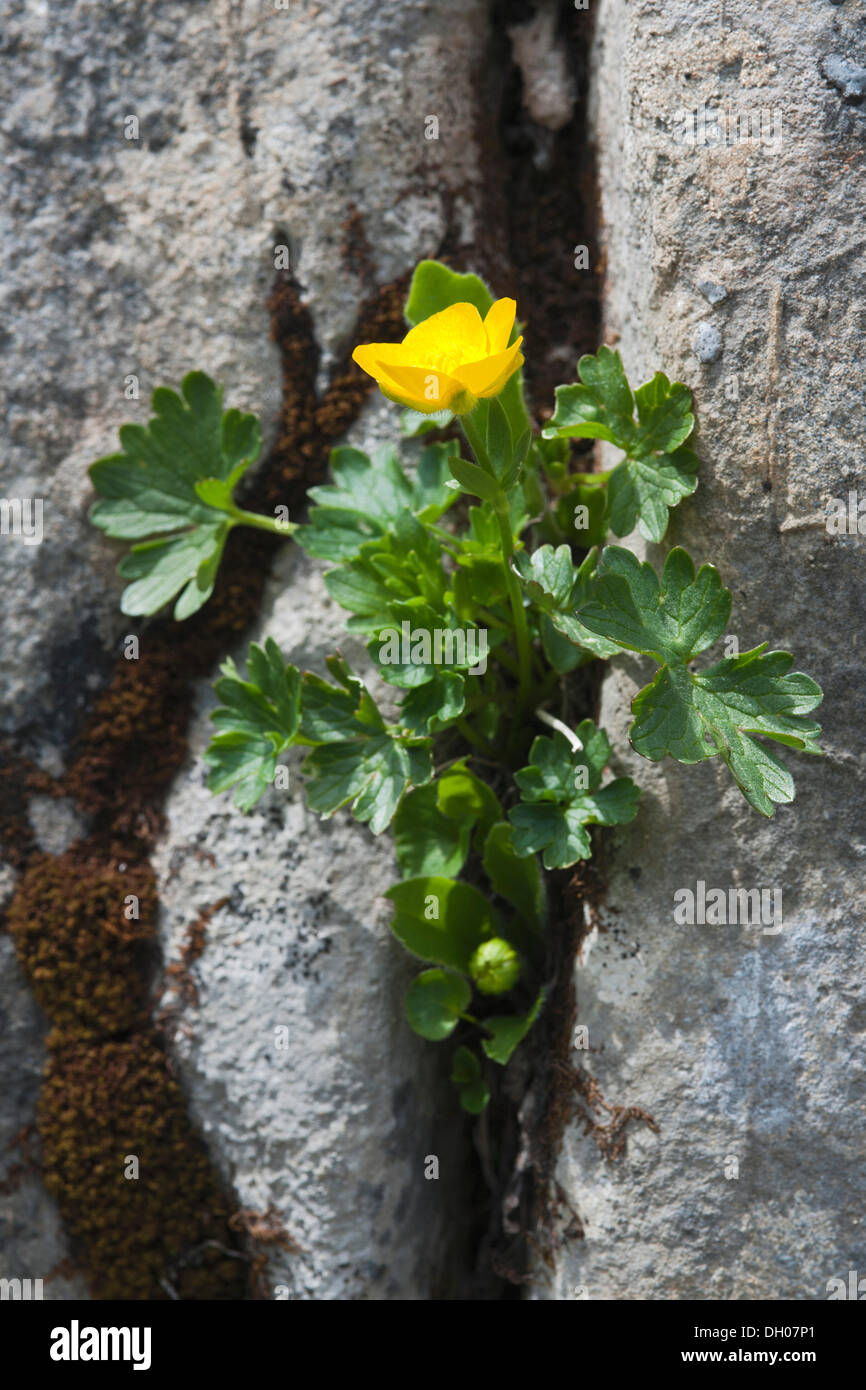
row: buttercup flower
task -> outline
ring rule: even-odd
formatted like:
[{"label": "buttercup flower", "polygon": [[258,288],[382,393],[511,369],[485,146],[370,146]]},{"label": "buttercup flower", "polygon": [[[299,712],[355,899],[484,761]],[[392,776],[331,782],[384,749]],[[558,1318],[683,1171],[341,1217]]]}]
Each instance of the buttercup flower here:
[{"label": "buttercup flower", "polygon": [[480,398],[495,397],[525,360],[520,352],[521,336],[509,348],[508,343],[516,313],[516,301],[505,297],[494,302],[483,321],[476,306],[465,302],[457,303],[427,318],[410,330],[401,344],[371,344],[355,347],[352,359],[377,382],[385,397],[424,414],[447,409],[460,416],[472,410]]}]

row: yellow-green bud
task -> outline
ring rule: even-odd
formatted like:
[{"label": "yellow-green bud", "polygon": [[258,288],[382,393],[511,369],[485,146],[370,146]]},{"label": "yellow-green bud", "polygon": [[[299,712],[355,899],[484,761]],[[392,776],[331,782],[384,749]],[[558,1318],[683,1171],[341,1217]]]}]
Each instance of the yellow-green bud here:
[{"label": "yellow-green bud", "polygon": [[519,978],[521,971],[520,961],[516,952],[508,942],[500,938],[493,938],[479,945],[469,963],[470,975],[480,991],[485,994],[501,994],[512,988]]}]

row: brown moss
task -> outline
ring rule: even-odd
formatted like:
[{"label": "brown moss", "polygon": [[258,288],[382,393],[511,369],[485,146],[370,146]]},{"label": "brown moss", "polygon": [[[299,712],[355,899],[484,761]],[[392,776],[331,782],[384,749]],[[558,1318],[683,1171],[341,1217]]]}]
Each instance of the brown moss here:
[{"label": "brown moss", "polygon": [[56,795],[56,788],[51,778],[15,754],[5,742],[0,745],[0,843],[5,861],[15,867],[20,867],[34,850],[35,844],[32,827],[27,816],[28,795],[38,792]]},{"label": "brown moss", "polygon": [[[58,856],[36,853],[19,881],[8,915],[8,925],[19,961],[28,976],[37,1001],[55,1025],[80,1036],[99,1037],[126,1031],[140,1024],[146,1016],[147,984],[144,968],[153,955],[147,944],[153,936],[156,892],[153,873],[147,861],[126,862],[127,851],[121,844],[111,847],[85,842]],[[126,916],[137,910],[139,917]]]},{"label": "brown moss", "polygon": [[282,1250],[296,1254],[301,1253],[302,1249],[283,1227],[278,1214],[272,1207],[262,1212],[249,1209],[240,1209],[231,1216],[229,1223],[232,1230],[240,1232],[247,1236],[255,1252],[250,1267],[250,1283],[257,1298],[266,1299],[271,1296],[268,1281],[268,1265],[270,1254],[276,1250]]},{"label": "brown moss", "polygon": [[[116,1299],[241,1299],[245,1293],[246,1268],[229,1225],[229,1208],[203,1147],[187,1117],[183,1098],[154,1032],[146,1027],[124,1041],[87,1040],[56,1030],[48,1038],[48,1062],[38,1112],[44,1159],[45,1184],[57,1199],[64,1221],[86,1267],[94,1297]],[[124,1177],[131,1155],[138,1159],[138,1178]]]},{"label": "brown moss", "polygon": [[229,902],[229,896],[224,896],[201,912],[187,928],[177,959],[168,966],[165,972],[166,979],[171,981],[175,994],[174,1000],[162,1009],[156,1019],[157,1026],[162,1029],[185,1007],[198,1007],[199,999],[197,987],[191,971],[192,967],[204,952],[207,926],[214,914]]}]

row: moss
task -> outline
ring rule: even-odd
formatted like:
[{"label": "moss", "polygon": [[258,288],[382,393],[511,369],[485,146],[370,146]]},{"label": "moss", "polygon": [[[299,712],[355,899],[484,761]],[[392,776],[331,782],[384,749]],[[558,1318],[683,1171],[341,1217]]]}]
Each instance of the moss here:
[{"label": "moss", "polygon": [[[83,1037],[100,1037],[126,1031],[142,1023],[147,1011],[147,980],[144,969],[152,955],[147,943],[153,938],[156,890],[153,872],[146,861],[127,863],[124,846],[107,847],[85,842],[58,856],[39,853],[31,857],[8,912],[8,925],[20,964],[29,976],[35,997],[55,1025]],[[137,898],[138,919],[124,915],[136,909],[128,898]]]},{"label": "moss", "polygon": [[31,765],[17,755],[5,740],[0,746],[0,846],[4,860],[17,868],[24,864],[35,847],[33,830],[27,815],[27,793],[43,792],[49,795],[58,793],[51,777]]},{"label": "moss", "polygon": [[[169,1071],[167,1058],[152,1029],[144,1028],[125,1040],[87,1040],[56,1029],[48,1038],[48,1061],[39,1107],[45,1184],[57,1199],[66,1226],[87,1268],[94,1297],[112,1299],[241,1299],[246,1291],[245,1260],[231,1257],[237,1243],[228,1224],[230,1211],[204,1149],[188,1120],[181,1091]],[[138,1159],[138,1178],[124,1176],[131,1155]]]}]

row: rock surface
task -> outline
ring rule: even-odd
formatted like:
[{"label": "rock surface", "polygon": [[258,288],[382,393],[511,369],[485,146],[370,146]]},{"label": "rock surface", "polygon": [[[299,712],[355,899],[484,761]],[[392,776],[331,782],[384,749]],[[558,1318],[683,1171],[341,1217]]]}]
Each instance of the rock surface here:
[{"label": "rock surface", "polygon": [[[312,315],[324,379],[349,346],[360,301],[438,250],[446,234],[457,251],[483,229],[479,131],[488,119],[477,80],[489,35],[486,0],[436,4],[348,0],[329,6],[242,1],[73,4],[59,11],[9,0],[0,39],[0,131],[5,271],[0,303],[2,498],[43,502],[41,544],[13,533],[0,535],[0,586],[14,601],[3,604],[0,735],[54,777],[132,622],[119,614],[115,552],[85,519],[92,496],[85,467],[116,447],[118,425],[145,418],[151,390],[199,367],[224,383],[230,404],[257,412],[272,438],[282,390],[266,305],[276,268],[288,268]],[[308,825],[295,799],[248,822],[202,793],[200,764],[194,762],[171,803],[209,827],[235,902],[252,864],[265,862],[270,878],[244,910],[214,918],[213,975],[205,956],[202,1016],[213,1031],[198,1066],[180,1059],[198,1116],[245,1202],[277,1206],[308,1253],[290,1276],[293,1296],[426,1296],[439,1276],[443,1231],[463,1224],[450,1208],[459,1187],[434,1128],[429,1068],[401,1020],[405,962],[396,963],[375,898],[393,871],[385,852],[359,827]],[[20,974],[4,974],[4,1019],[22,1053],[2,1052],[0,1091],[7,1101],[0,1148],[31,1121],[42,1058],[41,1031]],[[21,1188],[6,1195],[3,1270],[39,1277],[66,1253],[44,1200]],[[37,796],[30,808],[31,828],[50,851],[66,846],[77,825],[61,804]],[[280,1071],[255,1075],[255,1061],[274,1062],[262,1027],[274,1009],[288,1023],[293,1042]],[[297,570],[289,592],[295,613],[319,614],[321,587],[313,571]],[[186,866],[178,880],[202,907],[220,896],[206,865]],[[187,920],[167,881],[169,936]],[[319,651],[334,644],[328,629],[296,628]],[[440,1183],[423,1179],[425,1152],[443,1157]],[[359,971],[366,989],[346,993]],[[267,827],[269,852],[255,840]]]},{"label": "rock surface", "polygon": [[[675,513],[668,539],[715,563],[733,591],[731,629],[743,652],[769,638],[824,685],[825,759],[781,752],[797,779],[797,801],[766,822],[751,812],[716,760],[694,767],[649,763],[628,752],[615,766],[640,780],[644,793],[638,819],[608,839],[606,905],[577,965],[578,1021],[589,1028],[589,1053],[578,1053],[609,1104],[645,1107],[659,1127],[631,1124],[626,1156],[611,1165],[576,1124],[566,1134],[557,1173],[585,1228],[559,1257],[551,1280],[539,1273],[531,1296],[541,1299],[825,1299],[829,1280],[863,1268],[865,1179],[862,1158],[866,1008],[862,979],[864,812],[862,634],[864,625],[863,534],[828,535],[824,509],[856,488],[864,499],[863,310],[866,264],[862,235],[866,190],[859,174],[865,116],[821,76],[827,54],[862,52],[858,8],[731,0],[709,13],[685,0],[600,0],[596,30],[594,111],[607,257],[606,316],[633,381],[661,368],[695,389],[702,463],[698,492]],[[782,929],[675,924],[674,892],[708,887],[781,889]],[[616,747],[625,744],[631,698],[651,675],[649,662],[617,660],[604,689],[602,717]],[[718,360],[699,367],[689,349],[707,308],[698,288],[707,280],[727,286],[728,298],[712,312],[725,340]],[[700,110],[724,110],[735,136],[723,142],[700,138]],[[738,137],[764,111],[757,140]]]}]

